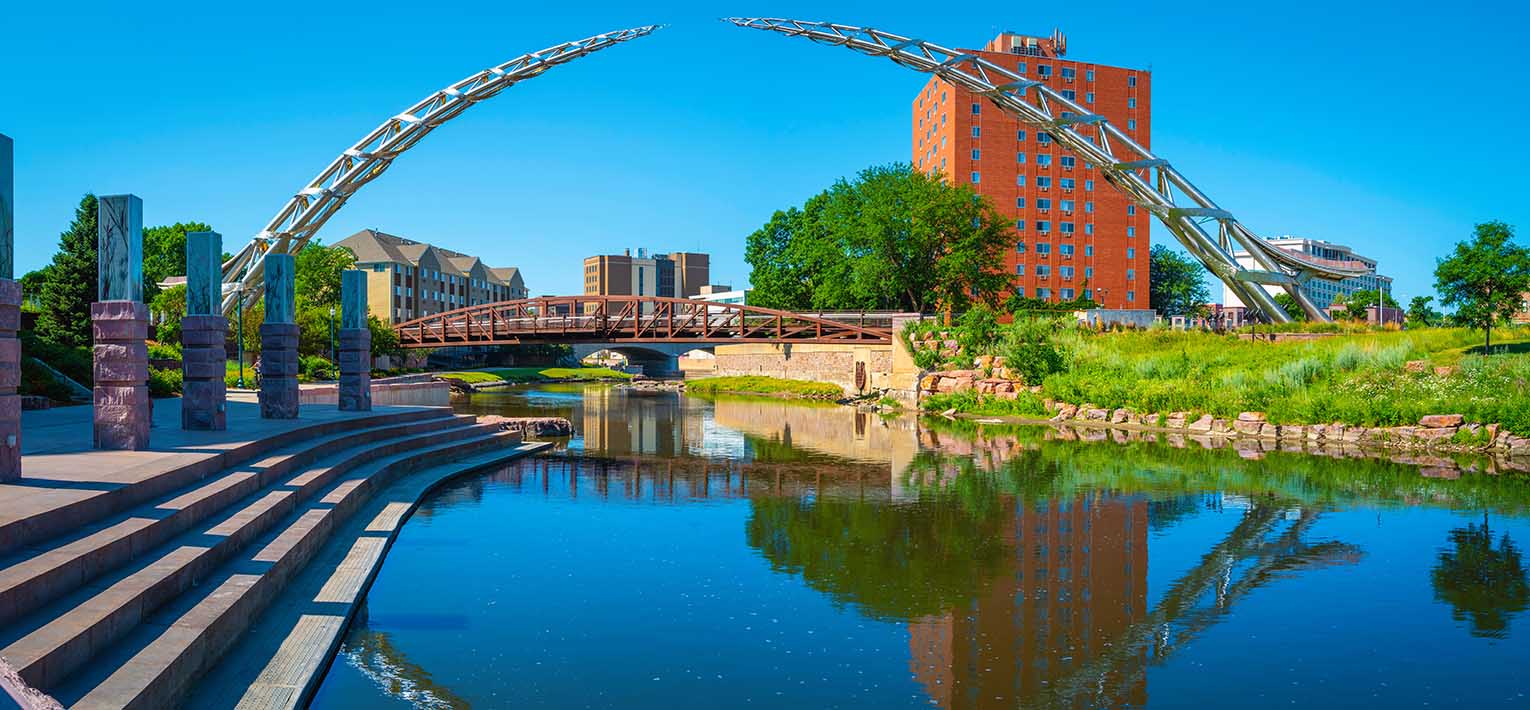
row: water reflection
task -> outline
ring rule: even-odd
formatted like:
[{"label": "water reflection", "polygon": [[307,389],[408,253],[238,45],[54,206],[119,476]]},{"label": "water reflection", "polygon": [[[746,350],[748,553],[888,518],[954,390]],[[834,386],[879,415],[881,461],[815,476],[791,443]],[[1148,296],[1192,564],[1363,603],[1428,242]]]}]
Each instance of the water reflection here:
[{"label": "water reflection", "polygon": [[[1530,585],[1510,529],[1522,538],[1530,488],[1522,478],[1466,474],[1454,480],[1422,476],[1417,466],[1268,452],[1250,460],[1233,450],[1181,449],[1143,441],[1075,441],[1048,429],[1004,428],[886,419],[840,407],[811,407],[773,400],[707,400],[585,386],[473,398],[474,410],[567,416],[581,429],[561,452],[453,483],[421,507],[393,552],[373,598],[395,594],[395,606],[353,630],[345,645],[348,665],[388,694],[420,707],[517,704],[669,707],[679,698],[704,698],[714,706],[1130,707],[1196,704],[1207,665],[1258,654],[1258,665],[1220,665],[1223,675],[1267,669],[1238,679],[1245,698],[1335,706],[1416,702],[1429,694],[1457,701],[1514,695],[1510,657],[1474,655],[1473,637],[1526,645],[1510,633],[1512,618],[1530,608]],[[467,585],[434,582],[429,570],[472,564],[475,545],[494,560]],[[478,609],[449,634],[387,619]],[[1465,687],[1399,676],[1402,665],[1446,678],[1464,671],[1458,655],[1489,676]],[[520,604],[543,609],[557,599],[556,629],[525,638],[522,626],[549,622],[497,611]],[[622,593],[642,614],[610,616],[611,601],[590,580],[622,574]],[[1348,604],[1359,610],[1342,633],[1319,638],[1305,626]],[[457,668],[465,646],[498,654],[493,674]],[[641,657],[616,664],[583,660],[631,656],[633,637],[641,638]],[[1466,522],[1458,510],[1488,511],[1499,519]],[[320,701],[367,703],[332,689]],[[388,572],[407,562],[416,573],[390,582]],[[1382,529],[1394,514],[1409,516],[1406,525]],[[765,617],[779,635],[758,638]],[[431,607],[437,596],[458,599],[445,609]]]}]

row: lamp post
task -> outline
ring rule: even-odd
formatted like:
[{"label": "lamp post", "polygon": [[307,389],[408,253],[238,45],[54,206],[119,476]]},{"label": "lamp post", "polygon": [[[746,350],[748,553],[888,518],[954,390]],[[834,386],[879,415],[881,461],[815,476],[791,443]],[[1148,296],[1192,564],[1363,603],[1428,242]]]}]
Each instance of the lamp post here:
[{"label": "lamp post", "polygon": [[329,331],[330,357],[331,364],[336,362],[335,337],[335,320],[336,310],[334,304],[329,307]]},{"label": "lamp post", "polygon": [[238,368],[238,381],[240,389],[244,389],[246,386],[244,374],[244,340],[243,311],[243,289],[239,288],[236,300],[237,321],[238,325],[236,333]]}]

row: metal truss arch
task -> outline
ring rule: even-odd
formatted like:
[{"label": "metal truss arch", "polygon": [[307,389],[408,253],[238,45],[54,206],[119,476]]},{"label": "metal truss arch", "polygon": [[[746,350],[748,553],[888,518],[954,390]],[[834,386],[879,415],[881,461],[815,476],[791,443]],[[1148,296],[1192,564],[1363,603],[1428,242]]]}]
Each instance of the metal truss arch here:
[{"label": "metal truss arch", "polygon": [[[1278,285],[1292,296],[1311,320],[1327,321],[1330,317],[1308,297],[1302,285],[1309,278],[1337,280],[1369,273],[1364,264],[1323,260],[1275,247],[1259,237],[1192,184],[1170,162],[1152,153],[1116,126],[1043,83],[1026,78],[982,58],[918,40],[858,26],[775,18],[726,18],[737,26],[781,33],[888,59],[902,66],[933,75],[985,98],[1023,123],[1051,134],[1054,140],[1101,172],[1102,179],[1158,218],[1186,250],[1229,287],[1242,302],[1276,323],[1291,320],[1262,285]],[[1258,268],[1245,268],[1233,257],[1234,244],[1250,254]]]},{"label": "metal truss arch", "polygon": [[542,297],[471,306],[399,323],[394,327],[404,348],[561,343],[607,343],[615,345],[686,343],[705,345],[752,343],[890,344],[895,316],[904,315],[885,312],[829,313],[795,313],[753,306],[668,297],[586,295]]},{"label": "metal truss arch", "polygon": [[659,24],[608,32],[529,53],[473,74],[431,94],[380,125],[340,155],[283,206],[264,228],[222,265],[223,311],[231,313],[241,295],[249,304],[259,296],[263,283],[263,260],[267,253],[297,253],[356,192],[386,171],[395,158],[419,142],[434,129],[477,103],[493,97],[516,83],[536,76],[551,68],[608,47],[653,33]]}]

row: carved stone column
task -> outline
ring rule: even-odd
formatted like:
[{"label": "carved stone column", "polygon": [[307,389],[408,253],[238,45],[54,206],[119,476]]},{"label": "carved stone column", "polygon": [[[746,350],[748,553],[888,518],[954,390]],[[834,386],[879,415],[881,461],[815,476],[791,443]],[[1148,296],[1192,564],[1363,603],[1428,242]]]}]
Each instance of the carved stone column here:
[{"label": "carved stone column", "polygon": [[265,320],[260,327],[261,347],[261,380],[259,396],[262,417],[272,419],[295,419],[299,413],[298,354],[298,327],[295,323],[294,257],[286,254],[267,254],[264,258],[264,280]]},{"label": "carved stone column", "polygon": [[371,365],[370,346],[370,331],[367,325],[367,273],[359,270],[342,271],[341,328],[339,332],[339,362],[340,378],[338,392],[338,405],[340,410],[355,411],[371,411],[370,374]]},{"label": "carved stone column", "polygon": [[101,196],[98,201],[98,301],[92,304],[94,379],[94,443],[96,448],[137,450],[148,447],[152,413],[147,384],[148,372],[147,346],[148,310],[142,299],[142,201],[134,195]]},{"label": "carved stone column", "polygon": [[183,363],[182,429],[223,431],[226,427],[226,374],[228,320],[221,315],[221,235],[214,232],[188,232],[186,248],[187,273],[186,314],[181,322]]},{"label": "carved stone column", "polygon": [[22,299],[20,284],[14,280],[14,189],[13,146],[10,138],[0,134],[0,482],[20,478],[20,448],[21,442],[19,382],[21,350],[17,334],[20,324],[20,306]]}]

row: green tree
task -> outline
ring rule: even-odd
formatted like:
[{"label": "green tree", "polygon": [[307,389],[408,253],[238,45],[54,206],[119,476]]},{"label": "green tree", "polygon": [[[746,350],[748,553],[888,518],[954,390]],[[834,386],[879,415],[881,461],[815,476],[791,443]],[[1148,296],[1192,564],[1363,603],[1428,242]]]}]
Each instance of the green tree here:
[{"label": "green tree", "polygon": [[209,225],[199,222],[182,223],[178,222],[172,225],[150,227],[143,230],[143,255],[144,299],[149,303],[160,292],[159,283],[171,276],[183,276],[186,272],[186,235],[191,232],[213,231]]},{"label": "green tree", "polygon": [[1150,249],[1150,306],[1165,316],[1189,315],[1210,300],[1210,292],[1204,280],[1205,269],[1199,262],[1159,243]]},{"label": "green tree", "polygon": [[1008,277],[995,267],[1011,242],[1011,223],[984,198],[965,185],[955,187],[901,163],[864,169],[854,180],[840,180],[828,190],[807,201],[802,208],[776,212],[768,223],[747,238],[746,259],[751,265],[752,302],[763,306],[790,309],[890,309],[925,312],[940,308],[962,312],[974,301],[992,304],[1008,285]]},{"label": "green tree", "polygon": [[1295,298],[1288,293],[1281,291],[1273,296],[1275,303],[1280,306],[1285,313],[1290,317],[1294,319],[1304,319],[1306,316],[1303,310]]},{"label": "green tree", "polygon": [[1438,261],[1436,271],[1436,290],[1445,306],[1454,307],[1460,322],[1485,331],[1485,352],[1491,348],[1491,336],[1494,325],[1507,320],[1521,307],[1525,293],[1530,291],[1530,251],[1513,242],[1513,228],[1502,222],[1494,221],[1476,225],[1472,242],[1459,242],[1450,256]]},{"label": "green tree", "polygon": [[[1368,309],[1379,305],[1382,299],[1382,295],[1380,291],[1373,289],[1362,289],[1347,295],[1337,295],[1332,305],[1344,307],[1347,318],[1354,320],[1366,320],[1368,316]],[[1386,308],[1396,309],[1400,307],[1398,303],[1390,294],[1385,294]]]},{"label": "green tree", "polygon": [[402,355],[403,351],[397,333],[389,326],[373,315],[368,314],[367,324],[371,334],[371,353],[373,357],[392,355]]},{"label": "green tree", "polygon": [[150,304],[151,311],[159,320],[155,328],[156,339],[163,343],[180,343],[181,323],[186,311],[186,286],[179,285],[159,291]]},{"label": "green tree", "polygon": [[1431,306],[1433,296],[1415,296],[1410,301],[1407,311],[1407,320],[1410,326],[1419,327],[1433,327],[1441,322],[1441,314]]},{"label": "green tree", "polygon": [[295,291],[299,302],[315,306],[340,305],[341,272],[354,267],[355,257],[350,251],[342,247],[325,246],[316,239],[308,242],[296,255],[294,279]]},{"label": "green tree", "polygon": [[1450,531],[1451,549],[1440,552],[1430,576],[1436,599],[1449,603],[1453,609],[1453,617],[1458,621],[1469,621],[1472,636],[1504,638],[1510,616],[1530,607],[1530,587],[1522,562],[1522,554],[1505,533],[1496,547],[1485,515],[1482,526],[1470,525]]},{"label": "green tree", "polygon": [[77,207],[74,219],[69,228],[61,234],[58,249],[42,277],[38,297],[40,311],[36,327],[39,336],[53,343],[69,346],[88,346],[92,344],[90,305],[97,297],[97,245],[97,197],[86,193]]},{"label": "green tree", "polygon": [[[320,356],[329,360],[331,352],[331,333],[332,317],[334,327],[338,329],[338,306],[333,317],[331,316],[331,305],[305,305],[296,312],[296,322],[299,327],[299,351],[301,355]],[[338,341],[338,331],[333,337]]]},{"label": "green tree", "polygon": [[23,302],[25,307],[32,310],[38,309],[40,302],[40,293],[44,283],[46,282],[51,265],[47,265],[41,268],[31,271],[23,275],[19,281],[23,292]]}]

